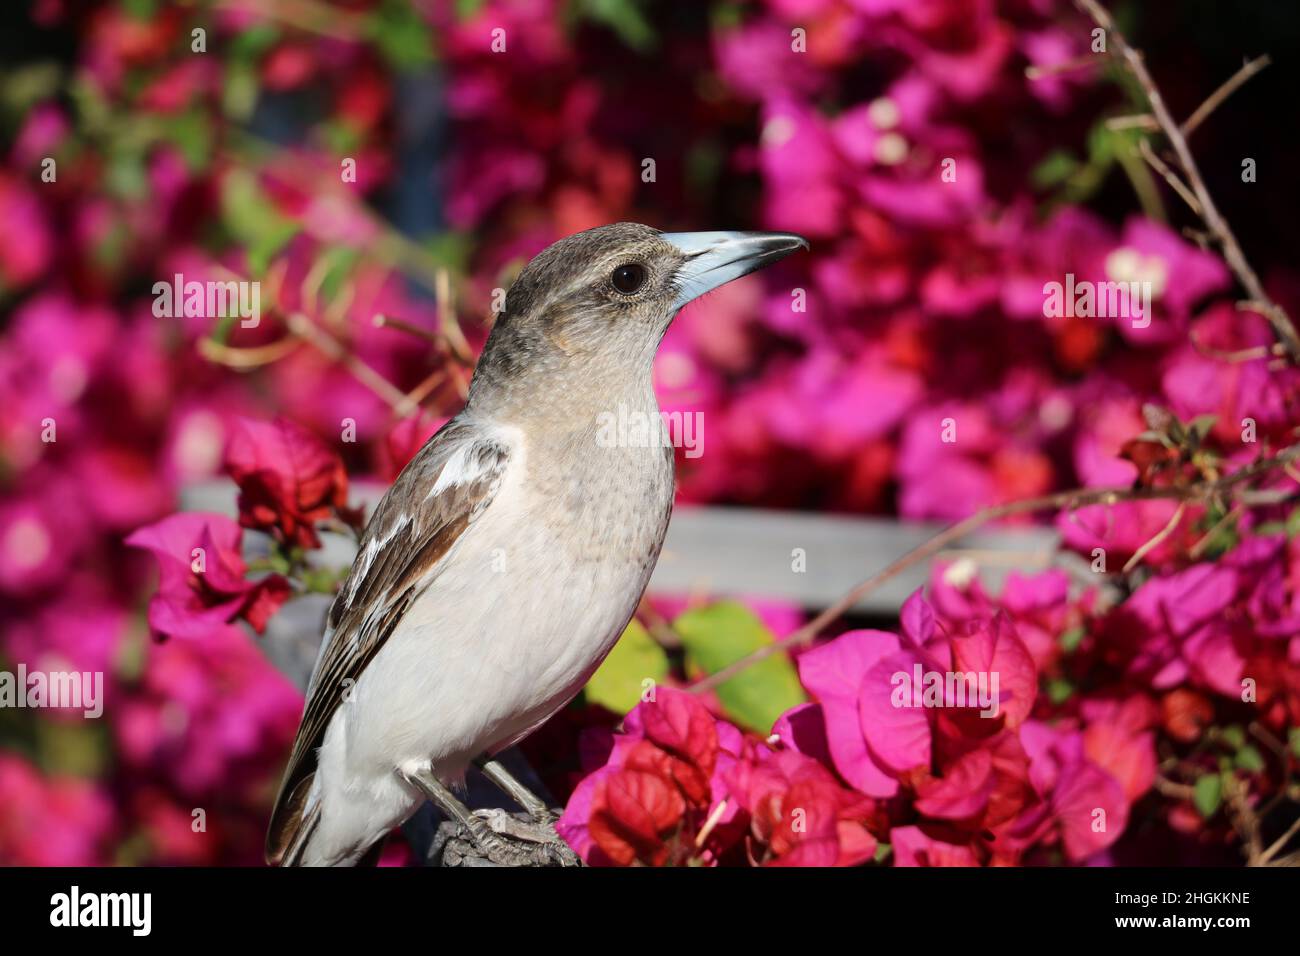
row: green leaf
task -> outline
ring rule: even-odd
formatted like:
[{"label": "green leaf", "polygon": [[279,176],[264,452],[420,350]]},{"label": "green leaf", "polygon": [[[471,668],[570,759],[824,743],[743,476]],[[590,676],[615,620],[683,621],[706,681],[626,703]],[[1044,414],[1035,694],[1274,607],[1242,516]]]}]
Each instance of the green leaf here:
[{"label": "green leaf", "polygon": [[1246,743],[1246,738],[1244,729],[1239,725],[1234,724],[1223,728],[1220,735],[1224,741],[1234,750],[1239,749]]},{"label": "green leaf", "polygon": [[1074,692],[1074,686],[1067,680],[1059,678],[1055,678],[1048,681],[1047,690],[1049,697],[1053,704],[1059,705],[1069,699]]},{"label": "green leaf", "polygon": [[178,148],[191,172],[201,172],[207,169],[214,153],[212,125],[208,116],[196,109],[162,119],[162,133],[165,138]]},{"label": "green leaf", "polygon": [[122,7],[129,17],[137,20],[146,21],[153,18],[157,12],[158,0],[124,0]]},{"label": "green leaf", "polygon": [[1286,532],[1289,538],[1293,538],[1300,534],[1300,507],[1296,507],[1288,515],[1286,519]]},{"label": "green leaf", "polygon": [[221,199],[223,221],[234,239],[246,247],[249,271],[256,277],[264,273],[271,259],[299,230],[297,224],[280,214],[262,191],[253,175],[244,171],[234,171],[224,179]]},{"label": "green leaf", "polygon": [[1222,780],[1218,774],[1207,774],[1200,777],[1194,785],[1193,803],[1203,818],[1208,819],[1216,813],[1222,801]]},{"label": "green leaf", "polygon": [[1214,426],[1217,421],[1218,416],[1214,414],[1205,414],[1194,417],[1188,424],[1188,429],[1191,434],[1195,436],[1197,443],[1203,442]]},{"label": "green leaf", "polygon": [[657,39],[653,29],[635,0],[578,0],[577,9],[578,16],[598,22],[612,29],[626,45],[640,52],[650,50],[656,45]]},{"label": "green leaf", "polygon": [[1038,189],[1047,189],[1060,185],[1076,173],[1080,166],[1079,161],[1065,150],[1057,149],[1048,154],[1030,173],[1031,183]]},{"label": "green leaf", "polygon": [[369,36],[380,53],[397,72],[412,72],[430,63],[435,57],[433,37],[427,24],[409,3],[404,0],[386,0],[367,17],[366,28]]},{"label": "green leaf", "polygon": [[[726,601],[685,612],[676,619],[673,626],[685,645],[687,674],[713,674],[773,642],[775,638],[752,611],[737,602]],[[792,662],[784,652],[778,652],[750,666],[718,687],[717,695],[727,716],[751,730],[766,734],[781,713],[807,700]]]},{"label": "green leaf", "polygon": [[669,663],[666,653],[639,622],[633,618],[613,649],[587,683],[584,692],[587,700],[605,707],[618,714],[626,714],[640,702],[644,681],[648,679],[660,684],[669,676]]},{"label": "green leaf", "polygon": [[1255,746],[1248,744],[1238,750],[1235,759],[1236,766],[1240,769],[1252,774],[1264,770],[1265,762],[1260,752]]},{"label": "green leaf", "polygon": [[1077,649],[1084,639],[1086,632],[1083,627],[1076,627],[1062,633],[1059,638],[1059,643],[1062,649],[1067,653],[1071,653]]}]

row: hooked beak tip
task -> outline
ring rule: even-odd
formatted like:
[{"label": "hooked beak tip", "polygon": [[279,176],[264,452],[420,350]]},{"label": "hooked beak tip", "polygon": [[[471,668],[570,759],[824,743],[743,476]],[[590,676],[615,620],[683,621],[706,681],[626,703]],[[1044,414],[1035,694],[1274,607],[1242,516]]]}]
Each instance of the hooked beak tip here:
[{"label": "hooked beak tip", "polygon": [[663,238],[678,248],[687,259],[679,269],[679,294],[673,308],[678,309],[694,299],[733,280],[779,260],[801,248],[810,249],[808,240],[791,233],[738,232],[663,233]]}]

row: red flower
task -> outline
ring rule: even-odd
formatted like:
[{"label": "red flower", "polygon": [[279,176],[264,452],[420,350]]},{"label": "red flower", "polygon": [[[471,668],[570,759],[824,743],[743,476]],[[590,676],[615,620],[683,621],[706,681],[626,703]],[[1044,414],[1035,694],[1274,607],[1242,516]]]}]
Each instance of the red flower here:
[{"label": "red flower", "polygon": [[[692,856],[714,859],[725,847],[719,845],[718,833],[732,834],[734,828],[720,826],[728,809],[720,805],[722,771],[745,747],[734,728],[718,723],[696,697],[682,691],[660,687],[655,700],[638,705],[624,720],[625,734],[613,738],[606,763],[578,784],[558,825],[561,834],[587,862],[598,865],[677,864]],[[697,836],[712,818],[709,837],[697,844]]]},{"label": "red flower", "polygon": [[610,861],[625,867],[639,860],[652,865],[661,865],[668,861],[670,853],[669,838],[681,827],[688,804],[674,781],[670,764],[672,758],[648,741],[640,741],[632,749],[622,767],[615,768],[602,778],[594,798],[588,826],[591,836]]},{"label": "red flower", "polygon": [[238,419],[226,450],[225,468],[239,487],[240,525],[269,532],[286,544],[315,549],[320,543],[314,525],[334,513],[349,523],[356,523],[358,516],[346,508],[347,478],[343,464],[337,453],[312,433],[285,418],[269,423]]},{"label": "red flower", "polygon": [[846,788],[818,761],[795,750],[761,751],[757,760],[738,763],[727,777],[733,794],[750,814],[753,838],[768,849],[760,855],[765,866],[853,866],[871,859],[876,850],[876,841],[866,826],[875,808],[875,800]]}]

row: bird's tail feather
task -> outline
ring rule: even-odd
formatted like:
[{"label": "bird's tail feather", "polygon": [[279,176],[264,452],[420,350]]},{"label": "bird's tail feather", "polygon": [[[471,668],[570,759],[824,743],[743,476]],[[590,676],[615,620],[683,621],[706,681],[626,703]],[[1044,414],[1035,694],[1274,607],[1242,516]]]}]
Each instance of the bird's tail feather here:
[{"label": "bird's tail feather", "polygon": [[278,801],[267,836],[265,854],[268,864],[282,866],[300,866],[304,851],[319,822],[320,814],[319,806],[315,806],[309,812],[303,813],[315,774],[310,774],[297,783],[287,798]]}]

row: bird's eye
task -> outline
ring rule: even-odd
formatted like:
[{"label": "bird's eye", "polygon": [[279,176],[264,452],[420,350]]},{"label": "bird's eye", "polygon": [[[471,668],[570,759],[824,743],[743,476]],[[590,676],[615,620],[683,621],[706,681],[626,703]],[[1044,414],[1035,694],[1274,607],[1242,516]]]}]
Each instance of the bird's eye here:
[{"label": "bird's eye", "polygon": [[646,268],[638,263],[627,263],[616,268],[611,275],[611,281],[615,289],[622,294],[632,294],[636,292],[644,285],[647,275]]}]

